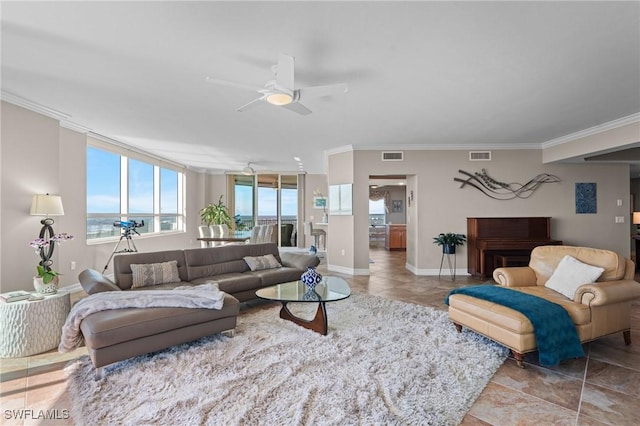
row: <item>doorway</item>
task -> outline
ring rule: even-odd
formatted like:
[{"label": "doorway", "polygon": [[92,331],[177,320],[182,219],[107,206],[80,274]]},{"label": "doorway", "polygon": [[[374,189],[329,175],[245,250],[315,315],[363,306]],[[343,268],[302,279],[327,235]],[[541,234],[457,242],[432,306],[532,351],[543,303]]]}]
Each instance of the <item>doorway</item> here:
[{"label": "doorway", "polygon": [[234,217],[237,230],[245,230],[250,231],[255,225],[275,225],[275,240],[279,246],[296,246],[298,223],[298,175],[289,175],[269,173],[250,175],[233,175]]},{"label": "doorway", "polygon": [[406,175],[370,175],[369,180],[369,260],[370,273],[375,272],[380,261],[386,262],[392,258],[402,261],[406,258]]}]

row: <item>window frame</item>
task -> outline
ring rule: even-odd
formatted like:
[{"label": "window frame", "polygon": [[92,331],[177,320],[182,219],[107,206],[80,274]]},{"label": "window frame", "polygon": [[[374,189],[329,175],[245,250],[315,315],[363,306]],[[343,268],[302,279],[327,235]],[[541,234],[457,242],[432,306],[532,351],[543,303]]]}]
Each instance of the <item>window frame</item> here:
[{"label": "window frame", "polygon": [[[109,218],[116,218],[121,221],[135,220],[142,216],[145,220],[145,225],[152,231],[139,233],[141,237],[152,237],[186,232],[186,199],[185,194],[186,176],[184,167],[135,151],[88,138],[86,152],[91,148],[115,155],[120,156],[120,179],[119,186],[120,208],[119,213],[90,213],[87,203],[85,204],[86,222],[85,226],[87,230],[86,239],[87,244],[95,244],[113,241],[121,239],[121,232],[116,232],[110,236],[90,238],[89,229],[90,219]],[[137,213],[129,211],[129,159],[144,163],[153,167],[153,212],[145,212]],[[163,169],[176,173],[176,213],[162,212],[162,181]],[[175,217],[175,229],[162,230],[162,218]],[[88,163],[85,178],[85,184],[89,178],[89,170]],[[84,185],[87,190],[85,200],[89,197],[88,190],[88,185]],[[152,221],[147,225],[147,217]]]}]

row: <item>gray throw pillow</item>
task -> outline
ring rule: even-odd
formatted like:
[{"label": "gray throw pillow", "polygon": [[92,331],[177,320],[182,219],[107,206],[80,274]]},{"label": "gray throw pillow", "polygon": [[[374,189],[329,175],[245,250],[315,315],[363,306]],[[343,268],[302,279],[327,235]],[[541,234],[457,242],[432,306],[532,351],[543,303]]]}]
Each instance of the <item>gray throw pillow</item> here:
[{"label": "gray throw pillow", "polygon": [[132,264],[130,265],[132,272],[132,288],[137,288],[157,285],[159,284],[180,282],[180,279],[176,260],[167,262],[147,264]]},{"label": "gray throw pillow", "polygon": [[268,255],[254,257],[250,256],[247,256],[243,258],[251,270],[252,271],[277,268],[282,267],[282,266],[278,261],[273,254],[266,254]]}]

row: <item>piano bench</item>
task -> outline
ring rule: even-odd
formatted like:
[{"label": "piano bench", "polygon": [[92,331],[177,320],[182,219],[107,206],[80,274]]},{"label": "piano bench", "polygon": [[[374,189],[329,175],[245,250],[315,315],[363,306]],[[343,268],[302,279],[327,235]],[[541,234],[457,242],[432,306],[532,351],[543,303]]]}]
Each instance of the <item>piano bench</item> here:
[{"label": "piano bench", "polygon": [[526,255],[495,255],[494,258],[494,269],[502,267],[507,267],[526,266],[529,264],[530,256]]}]

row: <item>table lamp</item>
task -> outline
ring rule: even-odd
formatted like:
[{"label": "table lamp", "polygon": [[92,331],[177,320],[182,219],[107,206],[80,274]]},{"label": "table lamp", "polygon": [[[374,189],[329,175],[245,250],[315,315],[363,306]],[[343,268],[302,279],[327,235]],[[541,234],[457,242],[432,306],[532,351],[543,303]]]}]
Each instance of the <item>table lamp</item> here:
[{"label": "table lamp", "polygon": [[[39,194],[33,196],[30,212],[31,215],[40,216],[45,216],[45,218],[41,220],[42,228],[40,232],[39,237],[45,240],[49,240],[55,234],[52,227],[54,220],[49,216],[59,216],[64,215],[64,211],[61,196],[51,195],[47,193],[43,195]],[[42,248],[40,254],[43,266],[47,266],[46,263],[49,262],[53,254],[55,244],[49,244],[46,253],[44,248]]]}]

